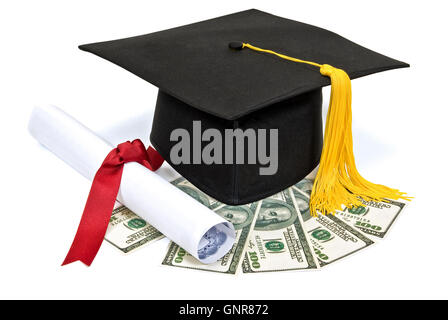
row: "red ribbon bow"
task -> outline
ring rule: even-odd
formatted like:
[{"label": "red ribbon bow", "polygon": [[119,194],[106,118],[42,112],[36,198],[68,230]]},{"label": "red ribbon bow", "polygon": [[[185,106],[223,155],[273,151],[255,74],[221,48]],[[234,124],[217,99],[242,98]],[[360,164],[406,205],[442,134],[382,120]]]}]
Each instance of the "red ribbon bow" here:
[{"label": "red ribbon bow", "polygon": [[70,249],[62,265],[68,264],[78,260],[90,267],[101,245],[108,226],[120,186],[124,164],[130,162],[137,162],[144,166],[152,171],[156,170],[162,165],[164,160],[160,154],[154,149],[150,147],[146,150],[142,142],[138,138],[132,142],[128,141],[119,145],[109,153],[95,175],[78,229]]}]

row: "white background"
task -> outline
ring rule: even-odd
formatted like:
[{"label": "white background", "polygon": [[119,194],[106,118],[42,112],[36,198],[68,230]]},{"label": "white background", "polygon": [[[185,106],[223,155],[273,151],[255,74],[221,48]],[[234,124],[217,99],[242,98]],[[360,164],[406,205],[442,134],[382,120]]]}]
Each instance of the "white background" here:
[{"label": "white background", "polygon": [[[447,124],[447,24],[445,1],[253,1],[31,1],[0,1],[0,193],[2,206],[0,210],[0,298],[160,298],[254,299],[289,298],[301,299],[332,298],[448,298],[447,251],[448,230],[446,150]],[[105,242],[92,265],[89,269],[80,263],[60,267],[76,230],[90,186],[89,182],[36,143],[27,132],[26,126],[32,107],[41,104],[56,104],[115,144],[139,137],[147,144],[157,91],[155,87],[110,63],[77,49],[78,44],[144,34],[243,10],[255,8],[278,15],[330,29],[364,46],[411,64],[411,68],[386,72],[353,81],[353,106],[355,153],[360,172],[368,179],[399,188],[417,197],[400,217],[389,235],[383,242],[318,272],[294,272],[233,276],[160,266],[168,241],[163,240],[125,256]],[[329,91],[325,90],[327,104]]]}]

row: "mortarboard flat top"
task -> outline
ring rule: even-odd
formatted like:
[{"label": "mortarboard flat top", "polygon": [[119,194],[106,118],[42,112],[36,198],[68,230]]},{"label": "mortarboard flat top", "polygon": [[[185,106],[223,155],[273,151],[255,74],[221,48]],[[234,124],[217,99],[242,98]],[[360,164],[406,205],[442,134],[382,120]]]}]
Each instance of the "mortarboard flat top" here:
[{"label": "mortarboard flat top", "polygon": [[247,50],[237,51],[228,49],[229,42],[234,41],[246,42],[291,56],[323,64],[328,64],[346,71],[352,79],[382,71],[409,66],[408,64],[395,60],[360,46],[332,32],[306,24],[272,15],[258,10],[253,9],[167,30],[129,38],[84,45],[80,49],[93,53],[122,67],[153,84],[172,96],[191,106],[215,116],[229,120],[233,120],[275,103],[330,84],[329,79],[321,75],[315,67],[302,64],[296,64],[268,55]]},{"label": "mortarboard flat top", "polygon": [[[173,168],[200,189],[221,202],[234,205],[256,201],[278,192],[300,181],[318,165],[321,157],[323,139],[322,120],[322,87],[330,84],[330,79],[322,75],[317,67],[301,63],[294,63],[272,55],[252,50],[229,50],[229,43],[237,41],[272,50],[285,55],[322,64],[328,64],[346,71],[351,79],[386,70],[407,67],[407,64],[387,57],[358,45],[336,34],[326,30],[256,10],[248,10],[241,12],[168,30],[130,38],[83,45],[81,49],[93,53],[122,67],[160,88],[156,106],[150,140],[154,147]],[[171,135],[178,127],[195,136],[191,124],[200,119],[202,130],[213,128],[222,133],[228,129],[247,129],[278,130],[278,171],[271,175],[259,175],[260,169],[266,165],[259,162],[238,164],[173,163],[170,152],[177,142],[171,140]],[[352,124],[336,123],[343,130]],[[248,142],[244,146],[244,155],[248,154]]]}]

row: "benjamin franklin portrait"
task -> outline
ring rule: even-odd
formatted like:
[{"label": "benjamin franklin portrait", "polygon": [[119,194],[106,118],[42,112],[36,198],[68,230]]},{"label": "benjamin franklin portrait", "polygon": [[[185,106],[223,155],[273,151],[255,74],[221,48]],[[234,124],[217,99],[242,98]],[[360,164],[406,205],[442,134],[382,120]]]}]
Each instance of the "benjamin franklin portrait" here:
[{"label": "benjamin franklin portrait", "polygon": [[245,205],[237,206],[229,206],[227,205],[215,211],[219,214],[219,215],[225,219],[233,224],[236,230],[241,229],[250,224],[252,221],[254,213],[252,211],[249,207]]},{"label": "benjamin franklin portrait", "polygon": [[309,179],[303,179],[294,186],[296,187],[302,191],[310,196],[313,187],[314,181]]},{"label": "benjamin franklin portrait", "polygon": [[278,230],[293,224],[297,217],[297,213],[295,209],[291,206],[283,201],[272,199],[263,200],[257,219],[255,226],[255,230]]},{"label": "benjamin franklin portrait", "polygon": [[304,222],[310,219],[311,218],[309,204],[309,199],[298,191],[297,191],[294,186],[292,189],[296,203],[301,214],[302,218]]}]

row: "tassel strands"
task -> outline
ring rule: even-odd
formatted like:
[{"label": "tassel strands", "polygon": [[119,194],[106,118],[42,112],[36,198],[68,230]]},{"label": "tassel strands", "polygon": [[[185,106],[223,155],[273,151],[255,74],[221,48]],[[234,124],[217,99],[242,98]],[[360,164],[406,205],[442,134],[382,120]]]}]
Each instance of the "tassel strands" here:
[{"label": "tassel strands", "polygon": [[359,173],[356,167],[353,151],[352,124],[352,116],[351,103],[352,99],[351,86],[351,80],[345,71],[326,64],[320,64],[287,56],[273,51],[259,48],[243,42],[242,47],[256,51],[275,55],[280,58],[295,62],[309,64],[320,68],[320,74],[331,78],[331,92],[330,103],[325,126],[324,140],[319,169],[313,185],[310,201],[310,211],[312,215],[317,215],[317,211],[323,214],[331,214],[345,206],[350,208],[354,206],[363,206],[361,198],[367,201],[382,201],[403,199],[411,200],[404,192],[367,181]]},{"label": "tassel strands", "polygon": [[315,179],[310,201],[310,210],[315,216],[318,211],[324,214],[333,213],[337,210],[342,209],[342,205],[350,207],[363,205],[360,198],[365,200],[382,201],[403,199],[411,200],[401,191],[370,182],[363,178],[357,170],[353,152],[351,96],[351,80],[345,71],[328,65],[322,65],[320,71],[322,75],[330,77],[331,81],[331,90],[330,103],[326,121],[324,143],[319,170]]}]

